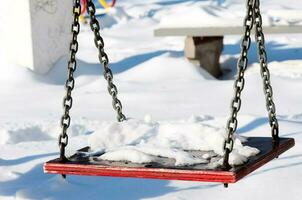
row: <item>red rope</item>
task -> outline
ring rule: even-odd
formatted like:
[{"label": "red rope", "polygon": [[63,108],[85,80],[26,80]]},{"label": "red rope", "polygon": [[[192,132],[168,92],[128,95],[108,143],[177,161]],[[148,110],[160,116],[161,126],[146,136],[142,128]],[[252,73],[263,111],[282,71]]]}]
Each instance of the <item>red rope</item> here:
[{"label": "red rope", "polygon": [[111,7],[114,7],[116,3],[116,0],[112,0]]},{"label": "red rope", "polygon": [[[87,3],[86,0],[81,0],[81,5],[82,3],[81,8],[81,15],[84,15],[86,11],[86,7]],[[112,0],[111,5],[110,3],[110,7],[114,7],[116,3],[116,0]]]},{"label": "red rope", "polygon": [[82,3],[81,8],[81,15],[84,15],[86,11],[86,7],[87,3],[86,0],[81,0],[81,5]]}]

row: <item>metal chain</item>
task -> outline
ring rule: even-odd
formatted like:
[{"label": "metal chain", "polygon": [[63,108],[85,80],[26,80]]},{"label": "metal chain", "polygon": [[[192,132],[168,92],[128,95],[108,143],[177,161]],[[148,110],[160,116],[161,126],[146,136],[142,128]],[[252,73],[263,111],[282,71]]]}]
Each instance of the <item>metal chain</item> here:
[{"label": "metal chain", "polygon": [[[64,113],[61,119],[61,123],[62,131],[59,137],[58,141],[60,149],[60,160],[63,162],[67,161],[65,154],[65,149],[68,144],[68,137],[67,130],[70,126],[71,118],[69,113],[73,103],[72,92],[74,88],[75,84],[74,73],[76,69],[77,65],[76,58],[76,54],[78,50],[78,46],[77,38],[80,31],[80,26],[79,19],[81,11],[81,0],[74,0],[73,11],[73,21],[71,29],[72,34],[72,38],[69,49],[70,53],[68,64],[68,77],[65,83],[66,94],[63,100]],[[117,97],[118,92],[117,88],[113,83],[113,76],[112,72],[109,67],[109,60],[107,55],[104,50],[104,44],[103,39],[100,35],[100,27],[95,15],[95,8],[94,4],[92,0],[87,0],[87,10],[89,14],[90,18],[90,24],[91,28],[94,33],[95,37],[94,42],[99,51],[99,61],[103,64],[104,70],[104,76],[108,83],[108,93],[112,96],[113,100],[113,107],[117,112],[117,118],[119,122],[126,120],[125,116],[122,112],[122,106],[121,102]]]},{"label": "metal chain", "polygon": [[120,100],[119,100],[117,96],[118,92],[116,85],[113,84],[113,74],[110,68],[109,67],[109,60],[107,55],[105,52],[104,47],[104,43],[103,39],[100,34],[100,27],[99,23],[96,18],[95,14],[96,10],[94,5],[93,0],[87,0],[87,11],[89,15],[90,19],[90,25],[91,29],[94,33],[95,39],[94,38],[95,45],[99,52],[99,60],[103,65],[104,72],[104,76],[108,84],[107,88],[109,93],[112,97],[112,104],[115,111],[116,109],[117,115],[117,120],[120,122],[126,120],[125,116],[122,112],[122,104]]},{"label": "metal chain", "polygon": [[76,58],[76,54],[78,50],[78,46],[77,37],[80,31],[79,17],[81,12],[81,4],[80,0],[74,0],[73,11],[73,21],[71,29],[72,35],[72,39],[70,43],[69,50],[70,52],[68,64],[68,77],[65,83],[66,94],[64,98],[63,99],[63,103],[64,113],[61,119],[61,125],[62,131],[59,137],[58,141],[60,149],[60,158],[62,162],[66,161],[67,159],[65,156],[65,149],[68,144],[68,139],[67,130],[70,126],[71,118],[69,114],[69,112],[72,107],[73,100],[71,95],[75,85],[74,73],[76,69],[77,65]]},{"label": "metal chain", "polygon": [[238,60],[237,66],[238,72],[236,80],[235,79],[234,90],[235,94],[231,103],[231,116],[227,123],[227,139],[225,140],[224,147],[225,155],[224,153],[223,166],[226,168],[230,168],[229,161],[229,153],[233,151],[234,141],[233,136],[237,128],[238,121],[237,120],[237,115],[240,109],[241,105],[241,92],[243,91],[245,82],[244,75],[246,69],[248,64],[248,51],[250,47],[251,41],[251,31],[253,27],[254,22],[253,13],[253,0],[247,0],[247,14],[244,20],[245,33],[242,39],[241,46],[241,51],[240,56]]},{"label": "metal chain", "polygon": [[[244,75],[248,62],[248,52],[251,42],[251,31],[255,22],[256,27],[256,38],[258,49],[259,59],[261,67],[261,74],[263,79],[265,96],[266,96],[267,108],[269,115],[270,126],[272,127],[272,136],[274,139],[278,139],[278,122],[276,116],[276,112],[275,105],[273,101],[273,92],[270,83],[270,74],[267,65],[267,56],[265,46],[265,41],[262,26],[262,20],[259,8],[260,4],[259,0],[247,0],[247,15],[244,20],[245,32],[241,44],[241,53],[237,64],[238,74],[234,84],[235,94],[231,104],[231,116],[227,124],[227,130],[228,134],[224,146],[225,153],[223,162],[223,166],[229,168],[229,154],[233,151],[234,141],[233,137],[238,126],[237,115],[241,106],[241,92],[243,91],[245,82]],[[71,93],[74,88],[75,82],[73,75],[76,69],[76,54],[78,50],[78,44],[77,39],[80,29],[79,18],[81,11],[81,5],[80,0],[74,0],[73,13],[74,19],[72,25],[72,39],[70,43],[70,58],[68,64],[68,77],[65,84],[66,94],[63,101],[64,113],[61,119],[61,123],[62,131],[59,137],[60,155],[61,160],[63,161],[67,160],[65,156],[65,148],[68,144],[68,139],[67,130],[70,125],[71,118],[70,117],[69,112],[72,106],[72,98]],[[108,91],[113,100],[113,107],[117,113],[117,118],[119,122],[124,121],[126,118],[122,111],[122,106],[121,102],[117,97],[118,92],[117,88],[113,83],[113,75],[111,70],[109,67],[109,60],[107,55],[104,50],[104,43],[103,39],[100,35],[100,26],[95,15],[96,9],[92,0],[87,0],[87,8],[90,18],[90,26],[95,36],[94,42],[99,52],[99,61],[103,64],[104,72],[104,76],[108,84]]]},{"label": "metal chain", "polygon": [[266,97],[266,105],[268,113],[270,125],[272,129],[272,137],[274,141],[277,141],[279,137],[279,130],[278,121],[276,117],[276,110],[275,105],[273,101],[273,92],[272,87],[270,83],[270,73],[268,68],[267,59],[267,55],[265,45],[265,40],[262,25],[262,19],[260,11],[260,0],[247,0],[247,15],[244,22],[245,28],[245,33],[241,45],[241,53],[240,57],[238,61],[238,73],[237,78],[235,81],[235,95],[232,101],[231,106],[231,116],[227,123],[227,130],[228,134],[224,144],[224,149],[225,151],[223,163],[223,167],[230,168],[229,161],[229,154],[232,152],[234,144],[234,134],[237,129],[237,115],[240,109],[241,105],[241,93],[244,87],[244,73],[247,67],[248,61],[247,57],[248,51],[250,47],[251,42],[251,38],[250,34],[254,24],[256,28],[255,35],[258,51],[258,55],[261,68],[261,74],[263,81],[265,97]]},{"label": "metal chain", "polygon": [[259,0],[255,0],[254,13],[255,24],[256,32],[255,36],[257,44],[258,52],[258,56],[260,64],[261,71],[261,75],[263,80],[263,84],[264,92],[266,100],[266,106],[268,113],[269,122],[271,127],[271,131],[272,137],[275,141],[277,141],[279,137],[279,130],[278,121],[276,115],[276,110],[275,105],[273,99],[273,92],[272,87],[270,81],[270,73],[268,67],[267,59],[267,55],[265,45],[265,39],[262,26],[262,19],[260,11],[260,2]]}]

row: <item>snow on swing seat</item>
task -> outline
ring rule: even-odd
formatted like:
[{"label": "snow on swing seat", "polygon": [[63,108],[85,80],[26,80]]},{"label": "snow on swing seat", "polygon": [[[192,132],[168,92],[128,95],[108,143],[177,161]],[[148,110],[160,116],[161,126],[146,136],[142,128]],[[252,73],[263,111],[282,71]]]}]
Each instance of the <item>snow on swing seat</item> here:
[{"label": "snow on swing seat", "polygon": [[[134,163],[127,161],[113,161],[103,160],[98,157],[101,155],[89,154],[90,148],[88,147],[82,149],[69,158],[67,162],[63,163],[58,159],[52,160],[44,164],[44,172],[52,174],[80,175],[85,176],[103,176],[118,177],[141,178],[159,179],[168,180],[179,180],[192,181],[211,182],[234,183],[241,179],[260,167],[267,163],[294,146],[295,142],[293,138],[280,138],[279,143],[274,143],[271,137],[249,137],[244,144],[257,149],[261,151],[256,156],[250,157],[246,163],[232,168],[228,170],[224,170],[219,166],[215,166],[212,162],[187,166],[175,166],[173,161],[170,158],[158,157],[157,161],[145,164]],[[187,151],[194,157],[198,157],[203,158],[203,154],[211,154],[211,151]],[[212,160],[216,160],[222,158],[218,156],[211,159]]]}]

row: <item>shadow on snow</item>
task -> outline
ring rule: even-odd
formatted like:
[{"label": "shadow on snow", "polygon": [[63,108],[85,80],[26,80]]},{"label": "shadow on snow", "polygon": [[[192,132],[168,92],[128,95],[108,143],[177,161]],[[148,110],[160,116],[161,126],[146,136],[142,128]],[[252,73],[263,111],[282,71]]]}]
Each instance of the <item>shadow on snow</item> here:
[{"label": "shadow on snow", "polygon": [[11,160],[8,160],[0,159],[0,166],[10,166],[22,164],[29,162],[33,160],[39,159],[45,157],[54,156],[58,154],[59,153],[49,153],[47,154],[41,154],[28,156],[24,157]]},{"label": "shadow on snow", "polygon": [[220,184],[208,184],[185,188],[176,188],[169,186],[169,181],[141,179],[123,178],[99,177],[91,177],[67,176],[67,180],[63,180],[60,175],[48,175],[44,174],[42,164],[39,164],[28,172],[22,175],[17,179],[4,182],[0,182],[0,196],[13,196],[31,199],[54,199],[58,200],[62,199],[87,199],[94,200],[92,199],[129,200],[136,200],[161,196],[173,192],[195,189],[206,189],[222,185]]},{"label": "shadow on snow", "polygon": [[[268,60],[268,62],[272,62],[275,61],[280,62],[290,60],[300,60],[301,58],[302,48],[287,48],[285,44],[281,44],[274,42],[267,42],[266,45]],[[221,79],[233,79],[236,74],[237,63],[238,57],[240,53],[240,47],[239,43],[235,43],[237,44],[225,44],[224,46],[223,55],[236,55],[236,57],[232,57],[228,59],[222,63],[223,68],[227,68],[227,70],[231,72]],[[248,57],[249,59],[249,64],[256,63],[258,62],[257,48],[257,44],[254,42],[252,42],[249,53]]]},{"label": "shadow on snow", "polygon": [[[246,132],[252,131],[252,130],[257,128],[263,125],[268,124],[269,124],[268,119],[269,118],[263,117],[262,118],[258,118],[253,120],[247,124],[240,128],[235,132],[238,134],[242,134]],[[302,134],[302,131],[297,131],[299,132],[290,133],[286,133],[282,134],[283,138],[285,136],[290,136],[298,134]],[[302,122],[286,120],[284,119],[278,119],[278,121],[281,121],[293,123],[302,124]]]},{"label": "shadow on snow", "polygon": [[[170,57],[183,57],[183,51],[175,51],[161,50],[137,55],[132,56],[124,59],[115,63],[110,63],[110,68],[114,74],[118,74],[124,72],[137,66],[145,62],[161,55],[165,53],[170,53]],[[67,58],[65,57],[60,60],[50,72],[45,76],[36,76],[36,80],[43,82],[49,83],[50,84],[61,85],[65,83],[67,71],[66,67],[67,65]],[[84,61],[77,59],[77,69],[74,75],[76,77],[83,75],[90,75],[103,76],[103,66],[98,63],[88,63]]]}]

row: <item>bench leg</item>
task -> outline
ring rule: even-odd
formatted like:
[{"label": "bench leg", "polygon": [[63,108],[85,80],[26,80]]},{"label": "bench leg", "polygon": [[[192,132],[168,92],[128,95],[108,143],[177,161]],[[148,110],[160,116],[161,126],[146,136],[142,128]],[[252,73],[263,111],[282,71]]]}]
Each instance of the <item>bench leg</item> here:
[{"label": "bench leg", "polygon": [[187,37],[185,43],[185,56],[190,60],[194,62],[198,62],[203,69],[204,69],[212,75],[217,78],[222,75],[222,71],[221,70],[219,61],[223,48],[223,36],[219,37]]}]

